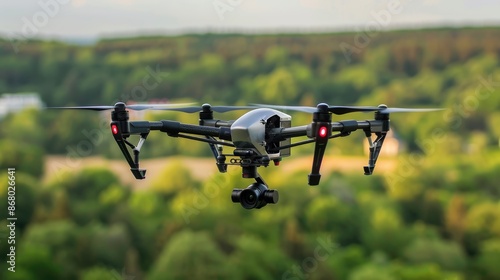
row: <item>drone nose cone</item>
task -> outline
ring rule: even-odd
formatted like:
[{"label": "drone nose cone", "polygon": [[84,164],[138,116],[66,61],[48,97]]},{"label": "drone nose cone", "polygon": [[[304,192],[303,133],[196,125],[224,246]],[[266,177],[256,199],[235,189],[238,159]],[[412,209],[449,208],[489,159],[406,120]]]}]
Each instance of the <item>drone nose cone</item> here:
[{"label": "drone nose cone", "polygon": [[118,111],[123,111],[127,108],[126,107],[125,103],[121,102],[117,102],[116,104],[115,102],[115,110]]}]

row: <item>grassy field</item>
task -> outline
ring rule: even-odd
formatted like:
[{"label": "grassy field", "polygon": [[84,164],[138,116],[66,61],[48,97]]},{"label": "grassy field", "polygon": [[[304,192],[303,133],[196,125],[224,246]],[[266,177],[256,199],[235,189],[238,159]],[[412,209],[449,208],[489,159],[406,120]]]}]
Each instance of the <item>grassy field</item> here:
[{"label": "grassy field", "polygon": [[[136,180],[130,172],[129,167],[125,160],[111,160],[101,157],[90,157],[73,160],[69,160],[64,156],[46,156],[44,182],[55,180],[64,172],[74,172],[85,167],[107,167],[117,174],[124,184],[132,186],[135,189],[140,189],[145,187],[161,173],[167,165],[174,161],[180,162],[189,168],[194,178],[201,180],[208,178],[217,171],[214,158],[200,158],[179,156],[151,159],[141,161],[141,168],[147,169],[147,175],[145,180]],[[367,157],[359,156],[325,156],[321,170],[323,174],[334,171],[352,172],[363,175],[362,167],[367,164]],[[272,164],[267,168],[279,169],[285,173],[289,173],[302,170],[309,170],[311,167],[312,155],[287,158],[282,161],[280,165],[276,167]],[[377,164],[377,173],[381,174],[392,171],[396,167],[397,159],[389,157],[381,157]],[[229,166],[228,169],[235,169],[240,167],[233,166]]]}]

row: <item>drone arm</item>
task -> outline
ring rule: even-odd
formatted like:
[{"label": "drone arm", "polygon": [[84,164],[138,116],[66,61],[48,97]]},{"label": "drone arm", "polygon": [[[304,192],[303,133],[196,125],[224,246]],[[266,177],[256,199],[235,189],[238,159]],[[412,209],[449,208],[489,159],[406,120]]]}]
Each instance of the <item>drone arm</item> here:
[{"label": "drone arm", "polygon": [[230,127],[234,121],[227,121],[211,119],[203,119],[202,121],[201,119],[200,125],[206,126],[217,127]]},{"label": "drone arm", "polygon": [[[133,121],[121,123],[117,121],[113,121],[111,124],[113,135],[131,170],[136,179],[144,179],[145,177],[146,170],[142,169],[139,169],[139,156],[140,150],[151,130],[158,130],[164,132],[173,137],[184,137],[186,138],[220,144],[212,137],[218,137],[223,140],[231,140],[230,129],[227,127],[213,127],[190,125],[172,121],[164,121],[151,122],[147,121]],[[140,135],[139,143],[135,146],[126,140],[131,135]],[[203,135],[207,137],[203,139],[181,134],[178,133],[186,133],[188,134]],[[127,145],[131,147],[133,152],[133,157],[127,148]]]},{"label": "drone arm", "polygon": [[231,141],[231,135],[230,128],[226,127],[214,127],[185,124],[179,122],[164,120],[161,121],[161,126],[157,125],[151,129],[156,129],[166,133],[174,137],[181,133],[193,134],[198,135],[217,137],[222,140],[226,140]]},{"label": "drone arm", "polygon": [[[383,117],[379,119],[363,121],[349,120],[331,123],[331,130],[327,133],[338,132],[340,133],[333,135],[328,134],[328,138],[348,136],[351,132],[362,129],[371,142],[371,134],[374,133],[378,136],[374,141],[370,143],[370,156],[368,166],[364,167],[365,174],[368,175],[372,174],[378,157],[380,153],[386,134],[389,129],[388,118]],[[317,134],[314,130],[313,125],[307,125],[288,128],[276,128],[270,131],[271,137],[281,140],[294,137],[307,136],[310,138],[314,138],[313,134]],[[324,144],[322,145],[316,145],[312,171],[309,177],[309,181],[310,185],[315,185],[319,183],[319,170],[321,165],[322,155],[324,152]],[[289,145],[287,147],[297,146],[314,142],[318,140],[313,139],[300,142]]]},{"label": "drone arm", "polygon": [[[371,127],[380,126],[379,121],[355,121],[347,120],[349,121],[332,122],[331,125],[332,128],[331,131],[335,131],[343,133],[346,133],[358,130],[359,129],[366,129],[371,130]],[[303,136],[307,136],[311,139],[312,131],[312,125],[305,125],[301,126],[286,128],[275,128],[270,131],[271,137],[275,137],[279,138],[284,139]]]},{"label": "drone arm", "polygon": [[179,122],[164,120],[160,121],[130,121],[130,134],[139,134],[148,132],[151,130],[157,130],[165,132],[171,136],[176,136],[180,133],[184,133],[191,134],[207,136],[217,137],[222,140],[226,140],[231,141],[230,129],[223,124],[219,127],[202,126],[196,125],[184,124]]},{"label": "drone arm", "polygon": [[304,136],[308,136],[308,131],[312,130],[310,125],[304,125],[302,126],[293,127],[287,128],[275,128],[271,130],[271,135],[279,137],[284,139],[288,138]]}]

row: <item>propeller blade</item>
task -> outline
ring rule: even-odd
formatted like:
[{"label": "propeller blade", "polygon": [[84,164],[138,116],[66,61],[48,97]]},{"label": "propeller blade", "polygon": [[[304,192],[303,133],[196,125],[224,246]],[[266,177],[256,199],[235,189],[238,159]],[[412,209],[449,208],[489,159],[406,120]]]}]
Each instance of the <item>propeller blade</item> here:
[{"label": "propeller blade", "polygon": [[[138,111],[143,110],[166,110],[178,107],[183,106],[189,105],[195,103],[183,103],[181,104],[138,104],[126,105],[126,109]],[[80,106],[58,107],[45,107],[48,109],[67,109],[86,110],[101,111],[114,109],[116,106],[99,105],[95,106]]]},{"label": "propeller blade", "polygon": [[211,109],[216,112],[223,113],[231,111],[242,110],[255,109],[259,108],[255,106],[212,106]]},{"label": "propeller blade", "polygon": [[[353,112],[365,112],[376,111],[381,110],[377,107],[363,106],[329,106],[329,111],[335,114],[340,115]],[[259,107],[276,109],[281,110],[288,110],[308,113],[312,113],[317,112],[317,108],[308,106],[286,106],[276,105],[256,104],[251,104]]]},{"label": "propeller blade", "polygon": [[378,111],[381,109],[377,107],[367,106],[329,106],[329,111],[334,114],[339,115],[356,112],[369,112]]},{"label": "propeller blade", "polygon": [[159,107],[155,108],[151,108],[151,110],[160,110],[177,111],[187,113],[193,113],[198,112],[202,109],[201,108],[200,106],[188,106],[186,107],[176,107],[166,108],[168,107],[163,108]]},{"label": "propeller blade", "polygon": [[288,106],[276,105],[258,104],[252,103],[251,105],[255,106],[259,108],[268,108],[280,110],[286,110],[302,112],[309,113],[313,113],[317,111],[317,109],[316,107],[304,106]]},{"label": "propeller blade", "polygon": [[[443,110],[445,109],[440,108],[389,108],[369,106],[329,106],[328,108],[330,112],[337,115],[341,115],[349,113],[360,112],[375,112],[386,113],[409,112],[429,112]],[[270,108],[280,110],[286,110],[302,112],[311,113],[317,112],[317,108],[308,106],[286,106],[278,105],[256,104],[251,104],[260,108]]]},{"label": "propeller blade", "polygon": [[129,109],[138,111],[143,110],[149,110],[147,109],[153,110],[157,110],[173,108],[178,108],[176,107],[183,108],[181,107],[186,106],[194,104],[195,103],[182,103],[180,104],[138,104],[126,105],[126,108]]},{"label": "propeller blade", "polygon": [[[211,110],[216,112],[223,113],[231,111],[239,110],[254,109],[259,108],[255,106],[210,106]],[[152,110],[161,110],[178,111],[188,113],[195,113],[203,110],[203,106],[189,106],[188,107],[184,107],[162,108],[155,108]]]},{"label": "propeller blade", "polygon": [[71,106],[69,107],[46,107],[46,109],[68,109],[85,110],[102,111],[107,110],[114,109],[114,106]]},{"label": "propeller blade", "polygon": [[385,109],[379,110],[380,113],[390,113],[409,112],[428,112],[445,110],[442,108],[387,108]]},{"label": "propeller blade", "polygon": [[[252,106],[210,106],[210,109],[215,112],[221,113],[225,113],[231,111],[242,110],[255,109],[258,107]],[[199,112],[203,110],[203,106],[189,106],[187,107],[183,107],[161,108],[149,108],[152,110],[156,110],[175,111],[187,113],[195,113]]]}]

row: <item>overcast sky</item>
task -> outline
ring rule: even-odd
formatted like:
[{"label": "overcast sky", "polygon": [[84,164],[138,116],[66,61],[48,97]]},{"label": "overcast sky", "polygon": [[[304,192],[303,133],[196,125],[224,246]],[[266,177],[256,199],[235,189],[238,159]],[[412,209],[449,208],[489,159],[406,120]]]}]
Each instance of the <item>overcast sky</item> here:
[{"label": "overcast sky", "polygon": [[294,30],[305,31],[315,29],[332,30],[347,29],[356,31],[368,28],[393,28],[450,25],[458,26],[469,25],[485,25],[500,24],[500,1],[496,0],[272,0],[182,0],[176,1],[152,0],[28,0],[10,1],[4,0],[0,7],[0,33],[12,37],[20,37],[96,38],[106,36],[123,36],[143,34],[147,33],[151,34],[180,33],[188,31],[225,31],[229,30],[266,31]]}]

